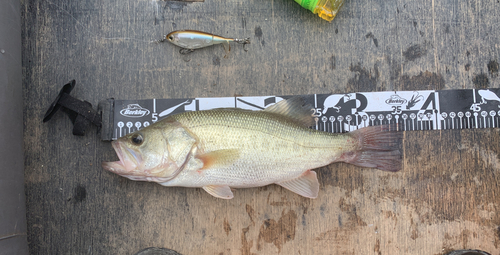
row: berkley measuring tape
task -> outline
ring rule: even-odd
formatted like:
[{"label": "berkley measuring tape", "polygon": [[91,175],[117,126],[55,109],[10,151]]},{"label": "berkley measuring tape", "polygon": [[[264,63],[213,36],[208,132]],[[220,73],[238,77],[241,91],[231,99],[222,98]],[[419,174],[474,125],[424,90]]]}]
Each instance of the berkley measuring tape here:
[{"label": "berkley measuring tape", "polygon": [[[422,130],[461,129],[490,128],[500,127],[500,88],[484,89],[444,90],[368,92],[341,94],[317,94],[301,96],[314,107],[313,114],[316,124],[312,128],[328,132],[337,133],[348,132],[368,126],[397,123],[399,129],[407,131]],[[204,110],[219,108],[239,108],[253,110],[261,110],[284,99],[288,99],[293,96],[257,96],[253,97],[230,97],[208,98],[130,100],[119,100],[109,99],[100,103],[99,109],[107,109],[102,112],[103,123],[100,137],[104,140],[112,140],[145,127],[170,115],[182,112]]]}]

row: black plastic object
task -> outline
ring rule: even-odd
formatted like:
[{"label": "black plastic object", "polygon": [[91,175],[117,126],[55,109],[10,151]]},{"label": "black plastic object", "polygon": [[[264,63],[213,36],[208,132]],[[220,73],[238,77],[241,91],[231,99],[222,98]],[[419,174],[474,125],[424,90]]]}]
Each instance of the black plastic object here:
[{"label": "black plastic object", "polygon": [[491,255],[488,253],[483,251],[477,250],[458,250],[445,254],[448,255]]},{"label": "black plastic object", "polygon": [[114,127],[113,129],[114,119],[114,114],[113,116],[114,108],[114,101],[116,101],[112,98],[110,98],[99,102],[98,107],[98,111],[102,118],[102,124],[100,132],[101,132],[101,140],[106,141],[110,141],[113,139],[113,135]]},{"label": "black plastic object", "polygon": [[22,45],[21,38],[21,9],[19,0],[0,1],[0,117],[0,136],[2,140],[0,147],[0,160],[2,164],[0,168],[0,255],[23,255],[29,253],[27,239],[25,198],[24,185],[23,127],[23,108],[21,52]]},{"label": "black plastic object", "polygon": [[76,81],[72,80],[67,84],[64,85],[59,94],[49,108],[44,116],[43,122],[49,121],[58,110],[62,107],[64,111],[68,114],[73,124],[73,135],[84,136],[87,129],[91,123],[95,125],[99,128],[102,126],[101,115],[98,111],[94,110],[89,102],[80,100],[75,98],[70,95],[70,93],[76,85]]},{"label": "black plastic object", "polygon": [[183,255],[171,249],[162,248],[151,247],[140,251],[134,255]]}]

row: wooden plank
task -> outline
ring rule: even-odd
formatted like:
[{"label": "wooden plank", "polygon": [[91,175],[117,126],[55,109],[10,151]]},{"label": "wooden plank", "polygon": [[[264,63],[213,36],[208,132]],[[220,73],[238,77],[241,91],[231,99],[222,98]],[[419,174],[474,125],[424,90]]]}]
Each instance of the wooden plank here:
[{"label": "wooden plank", "polygon": [[[72,123],[62,114],[55,116],[51,122],[43,125],[41,121],[44,112],[63,84],[72,79],[77,79],[77,86],[71,94],[95,104],[104,98],[133,99],[317,93],[394,90],[447,89],[499,87],[498,64],[500,54],[499,5],[497,1],[408,1],[358,0],[348,1],[332,24],[323,21],[290,0],[262,1],[206,1],[202,3],[176,3],[160,1],[43,1],[23,1],[24,138],[29,242],[33,254],[133,254],[147,247],[166,247],[187,254],[443,254],[453,249],[474,248],[496,254],[500,252],[500,200],[499,129],[482,130],[406,132],[404,143],[404,169],[396,174],[367,170],[344,164],[337,164],[317,170],[321,185],[319,197],[313,200],[300,197],[276,185],[235,191],[235,198],[228,201],[213,198],[201,189],[166,188],[156,184],[130,181],[102,170],[99,163],[117,158],[109,143],[99,141],[99,136],[74,137],[70,133]],[[179,48],[167,43],[150,43],[176,29],[194,29],[232,37],[251,37],[252,45],[233,45],[230,57],[225,60],[222,47],[216,46],[202,49],[188,55],[179,55]]]}]

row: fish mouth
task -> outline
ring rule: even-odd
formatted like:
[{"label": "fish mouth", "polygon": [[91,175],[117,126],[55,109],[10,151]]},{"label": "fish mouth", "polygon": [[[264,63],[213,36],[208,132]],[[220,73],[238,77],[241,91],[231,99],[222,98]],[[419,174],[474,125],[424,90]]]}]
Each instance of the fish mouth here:
[{"label": "fish mouth", "polygon": [[132,149],[126,148],[123,151],[123,147],[119,141],[113,141],[111,144],[117,155],[120,161],[108,162],[102,162],[102,167],[106,170],[123,176],[128,175],[133,175],[139,164],[142,160],[142,157],[134,151]]},{"label": "fish mouth", "polygon": [[119,159],[119,161],[109,162],[102,162],[101,166],[106,170],[114,173],[118,174],[122,173],[123,175],[126,171],[126,169],[123,163],[122,155],[122,151],[117,141],[114,141],[111,143],[113,148]]},{"label": "fish mouth", "polygon": [[177,170],[170,176],[166,177],[161,176],[161,171],[157,173],[151,173],[152,169],[144,169],[143,159],[142,155],[133,149],[128,147],[124,141],[116,140],[111,143],[119,159],[118,161],[108,162],[102,162],[101,166],[104,169],[111,172],[134,181],[144,181],[162,183],[166,182],[177,176],[184,167],[185,164]]}]

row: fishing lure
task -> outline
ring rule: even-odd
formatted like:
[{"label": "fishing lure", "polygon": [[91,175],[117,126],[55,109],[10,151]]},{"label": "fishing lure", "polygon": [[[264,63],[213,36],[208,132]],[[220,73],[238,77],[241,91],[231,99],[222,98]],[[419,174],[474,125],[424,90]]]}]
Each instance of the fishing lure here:
[{"label": "fishing lure", "polygon": [[178,31],[174,31],[166,35],[160,42],[167,40],[171,43],[182,48],[180,51],[181,54],[186,54],[192,52],[196,49],[202,48],[216,44],[222,44],[224,48],[225,52],[225,57],[226,59],[231,49],[229,42],[235,42],[241,44],[250,44],[250,38],[241,39],[231,38],[227,38],[220,36],[212,34],[199,31],[191,30],[180,30]]}]

